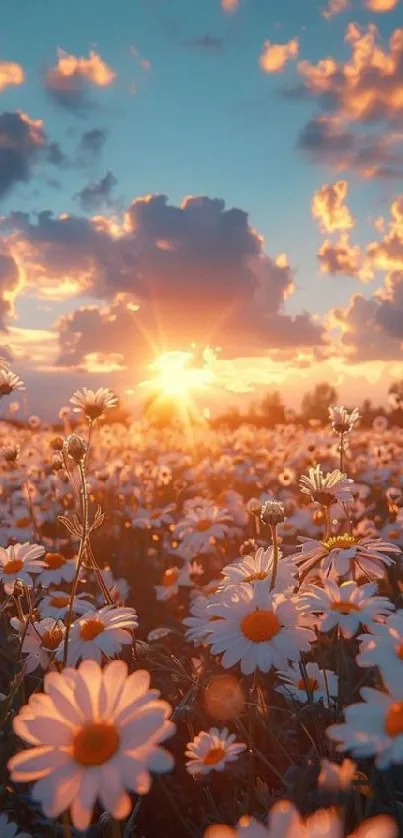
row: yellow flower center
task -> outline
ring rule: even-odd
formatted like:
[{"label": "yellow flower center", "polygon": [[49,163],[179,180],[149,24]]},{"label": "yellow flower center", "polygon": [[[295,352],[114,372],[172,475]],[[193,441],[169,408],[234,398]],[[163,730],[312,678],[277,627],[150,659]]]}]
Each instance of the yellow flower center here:
[{"label": "yellow flower center", "polygon": [[253,582],[254,581],[261,581],[265,580],[268,576],[268,572],[263,571],[259,572],[253,573],[248,576],[244,578],[244,582],[249,583]]},{"label": "yellow flower center", "polygon": [[347,615],[358,612],[361,610],[359,606],[351,602],[346,602],[341,601],[337,602],[334,602],[332,606],[332,610],[337,612],[343,615]]},{"label": "yellow flower center", "polygon": [[202,519],[197,522],[197,523],[195,527],[195,530],[199,532],[204,532],[211,528],[212,523],[211,520],[207,519]]},{"label": "yellow flower center", "polygon": [[86,620],[80,625],[80,636],[82,640],[87,641],[92,641],[100,634],[104,631],[104,624],[101,620],[96,617]]},{"label": "yellow flower center", "polygon": [[398,701],[391,704],[385,718],[385,730],[388,735],[393,738],[403,734],[403,701]]},{"label": "yellow flower center", "polygon": [[41,645],[49,650],[53,650],[57,649],[60,643],[63,638],[63,630],[59,627],[55,627],[52,629],[43,633],[42,637],[42,641]]},{"label": "yellow flower center", "polygon": [[272,611],[257,609],[255,611],[245,616],[241,622],[241,630],[246,638],[256,643],[265,642],[271,640],[280,630],[281,626],[279,620]]},{"label": "yellow flower center", "polygon": [[59,553],[47,553],[44,560],[48,569],[53,570],[58,569],[63,566],[66,562],[66,558]]},{"label": "yellow flower center", "polygon": [[306,681],[302,678],[298,681],[297,685],[298,689],[307,691],[308,692],[313,693],[319,688],[319,684],[317,680],[312,677],[307,677]]},{"label": "yellow flower center", "polygon": [[73,757],[76,762],[83,766],[88,767],[101,765],[109,761],[114,755],[119,748],[120,738],[119,734],[115,726],[103,721],[89,724],[78,731],[73,740]]},{"label": "yellow flower center", "polygon": [[65,607],[68,605],[69,601],[69,596],[68,594],[65,594],[61,595],[55,596],[50,599],[49,604],[54,607],[61,608]]},{"label": "yellow flower center", "polygon": [[3,570],[4,575],[12,575],[16,574],[20,571],[23,566],[23,561],[19,559],[12,559],[4,565]]},{"label": "yellow flower center", "polygon": [[355,537],[349,534],[345,533],[338,536],[333,536],[326,540],[321,542],[324,548],[329,552],[334,549],[346,549],[350,548],[358,543]]},{"label": "yellow flower center", "polygon": [[203,758],[203,763],[206,765],[215,765],[219,763],[225,755],[225,750],[222,746],[218,746],[220,747],[211,748]]},{"label": "yellow flower center", "polygon": [[163,575],[162,584],[165,587],[169,587],[175,584],[180,574],[179,568],[174,567],[166,570]]}]

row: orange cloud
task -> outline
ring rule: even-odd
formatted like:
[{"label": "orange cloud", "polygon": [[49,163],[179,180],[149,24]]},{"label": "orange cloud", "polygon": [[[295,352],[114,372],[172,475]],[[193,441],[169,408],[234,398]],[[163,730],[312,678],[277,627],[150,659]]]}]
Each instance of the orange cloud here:
[{"label": "orange cloud", "polygon": [[315,64],[305,61],[299,63],[298,70],[305,82],[305,89],[312,94],[321,96],[325,93],[331,102],[331,110],[351,121],[394,119],[403,112],[403,29],[396,29],[389,39],[389,52],[378,44],[378,31],[376,25],[370,24],[365,32],[356,23],[350,23],[346,31],[345,40],[351,47],[351,58],[343,64],[332,58],[326,58]]},{"label": "orange cloud", "polygon": [[14,62],[0,61],[0,91],[2,91],[9,86],[17,86],[22,84],[25,79],[25,74],[22,66]]},{"label": "orange cloud", "polygon": [[299,39],[296,37],[284,44],[273,44],[268,40],[264,42],[262,53],[259,60],[259,64],[262,70],[267,73],[277,73],[282,71],[288,61],[294,59],[298,56],[299,48]]},{"label": "orange cloud", "polygon": [[398,5],[399,0],[366,0],[365,4],[367,9],[374,12],[386,12],[394,9]]},{"label": "orange cloud", "polygon": [[237,9],[239,4],[239,0],[221,0],[221,5],[225,12],[235,12]]},{"label": "orange cloud", "polygon": [[345,180],[339,180],[334,184],[324,185],[314,193],[311,206],[313,218],[318,221],[320,228],[323,232],[345,231],[354,228],[355,222],[349,208],[343,204],[348,192],[348,182]]},{"label": "orange cloud", "polygon": [[382,241],[370,243],[367,248],[367,256],[374,269],[388,272],[399,271],[403,271],[403,196],[401,196],[393,201],[391,207],[391,218],[388,230]]},{"label": "orange cloud", "polygon": [[359,245],[352,245],[349,240],[348,234],[344,233],[335,244],[328,239],[325,240],[317,254],[320,265],[321,272],[325,274],[350,276],[354,278],[365,279],[369,279],[372,277],[361,271],[361,251]]},{"label": "orange cloud", "polygon": [[329,20],[346,10],[350,4],[350,0],[329,0],[327,8],[322,11],[322,16]]},{"label": "orange cloud", "polygon": [[61,79],[78,75],[83,77],[93,84],[102,87],[107,86],[112,83],[116,76],[115,72],[104,62],[100,55],[94,51],[90,51],[89,58],[76,57],[68,54],[62,50],[58,48],[58,64],[49,72],[57,75]]}]

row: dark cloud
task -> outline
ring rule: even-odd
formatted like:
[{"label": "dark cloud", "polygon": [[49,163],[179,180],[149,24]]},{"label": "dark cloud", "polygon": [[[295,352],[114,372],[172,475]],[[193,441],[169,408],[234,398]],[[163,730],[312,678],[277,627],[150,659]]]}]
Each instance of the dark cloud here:
[{"label": "dark cloud", "polygon": [[46,162],[56,166],[66,165],[66,159],[59,145],[53,142],[49,142],[41,120],[35,120],[18,110],[17,112],[3,112],[0,116],[0,198],[5,197],[18,182],[28,182],[35,172],[35,163]]},{"label": "dark cloud", "polygon": [[[250,225],[247,213],[237,208],[227,209],[223,200],[203,196],[186,198],[180,206],[171,205],[163,194],[137,198],[128,208],[121,226],[111,219],[98,215],[91,219],[66,215],[55,218],[49,213],[41,213],[35,223],[22,214],[8,219],[8,224],[18,228],[20,237],[26,248],[25,271],[28,282],[40,288],[42,282],[47,285],[47,298],[52,296],[51,285],[57,295],[61,280],[70,282],[75,292],[101,299],[113,306],[124,294],[126,300],[140,303],[140,313],[136,315],[143,331],[159,346],[182,348],[193,342],[219,344],[235,355],[247,345],[249,354],[261,352],[277,343],[294,347],[322,343],[324,330],[306,314],[291,319],[284,311],[285,300],[294,289],[293,273],[284,256],[274,259],[264,252],[262,239]],[[97,351],[102,352],[102,329],[93,338],[100,344]],[[124,341],[125,323],[119,331]]]},{"label": "dark cloud", "polygon": [[117,180],[109,170],[99,181],[87,184],[75,197],[79,202],[82,208],[86,212],[94,212],[112,205],[111,194],[113,187],[117,184]]},{"label": "dark cloud", "polygon": [[223,50],[224,42],[222,38],[206,33],[204,35],[188,39],[181,42],[181,45],[188,48],[193,48],[211,52],[211,51],[215,52]]},{"label": "dark cloud", "polygon": [[364,178],[381,178],[394,179],[403,177],[403,154],[399,147],[401,143],[401,135],[388,135],[377,137],[370,134],[366,135],[345,129],[339,121],[331,117],[320,116],[311,119],[302,129],[297,139],[297,148],[309,155],[314,162],[325,165],[329,165],[337,171],[344,171],[352,169],[360,176]]},{"label": "dark cloud", "polygon": [[342,326],[342,336],[341,340],[347,356],[353,361],[384,360],[401,360],[403,344],[403,272],[394,272],[387,278],[384,288],[368,299],[358,294],[353,296],[346,310],[337,309],[333,311],[334,321]]},{"label": "dark cloud", "polygon": [[103,148],[106,141],[107,133],[104,129],[95,128],[83,133],[80,139],[78,150],[80,155],[84,155],[89,159],[98,156]]}]

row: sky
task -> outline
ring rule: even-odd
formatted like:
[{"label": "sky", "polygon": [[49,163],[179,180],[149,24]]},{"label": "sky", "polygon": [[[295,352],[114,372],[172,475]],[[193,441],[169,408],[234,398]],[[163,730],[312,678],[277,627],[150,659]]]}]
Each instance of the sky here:
[{"label": "sky", "polygon": [[241,407],[276,388],[294,408],[315,382],[331,381],[348,404],[367,397],[385,402],[390,381],[402,376],[403,316],[403,0],[138,0],[22,1],[2,4],[0,33],[0,352],[28,385],[21,409],[51,418],[77,387],[111,386],[136,409],[161,354],[182,352],[187,364],[208,371],[201,399],[215,411],[230,403]]}]

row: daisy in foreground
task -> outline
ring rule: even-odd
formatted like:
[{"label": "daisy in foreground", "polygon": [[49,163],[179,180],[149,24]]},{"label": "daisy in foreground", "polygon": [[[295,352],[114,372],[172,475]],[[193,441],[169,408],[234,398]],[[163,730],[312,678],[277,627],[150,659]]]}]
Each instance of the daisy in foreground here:
[{"label": "daisy in foreground", "polygon": [[23,544],[17,544],[4,548],[0,547],[0,579],[3,583],[6,594],[13,594],[15,583],[19,581],[30,589],[33,585],[32,575],[41,572],[44,563],[38,559],[45,553],[44,547],[37,545],[31,545],[27,542]]},{"label": "daisy in foreground", "polygon": [[357,578],[381,578],[385,576],[386,568],[396,561],[386,553],[402,553],[399,547],[373,535],[360,538],[345,532],[322,541],[311,539],[304,539],[301,552],[293,557],[299,568],[300,572],[305,573],[319,565],[325,576],[342,577],[346,580],[352,579],[355,574]]},{"label": "daisy in foreground", "polygon": [[354,487],[354,481],[343,473],[338,469],[328,473],[323,473],[320,465],[309,468],[308,476],[303,475],[300,479],[300,486],[301,492],[308,495],[312,500],[325,506],[329,506],[336,502],[345,503],[353,500],[352,488]]},{"label": "daisy in foreground", "polygon": [[247,748],[246,744],[237,742],[234,734],[229,735],[228,729],[224,727],[221,731],[213,727],[208,732],[203,731],[196,736],[192,742],[188,743],[185,754],[188,759],[186,763],[187,771],[191,774],[206,774],[213,770],[222,771],[225,769],[227,763],[232,762],[238,758],[239,754]]},{"label": "daisy in foreground", "polygon": [[210,645],[213,656],[224,652],[221,663],[227,669],[239,661],[243,674],[250,674],[257,669],[267,673],[272,667],[286,670],[289,660],[298,660],[301,651],[310,651],[310,642],[316,638],[313,631],[301,625],[301,616],[292,600],[277,592],[270,592],[265,582],[256,582],[252,585],[228,588],[223,591],[221,602],[210,607],[209,613],[220,619],[210,620],[206,642]]},{"label": "daisy in foreground", "polygon": [[341,752],[350,751],[357,758],[375,757],[375,765],[382,770],[388,768],[392,763],[403,764],[403,693],[401,687],[397,694],[382,692],[365,686],[360,692],[363,702],[347,706],[344,711],[345,719],[344,723],[333,725],[327,729],[327,734],[330,738],[338,743],[337,750]]},{"label": "daisy in foreground", "polygon": [[107,605],[97,611],[89,611],[77,620],[72,626],[68,643],[67,663],[71,665],[82,659],[91,659],[100,663],[103,655],[114,658],[121,650],[122,646],[133,643],[132,632],[138,625],[136,611],[131,607],[116,607],[112,605]]},{"label": "daisy in foreground", "polygon": [[19,832],[19,827],[13,822],[7,820],[6,814],[0,814],[0,832],[1,838],[30,838],[27,832]]},{"label": "daisy in foreground", "polygon": [[76,412],[82,411],[88,420],[92,422],[102,416],[106,410],[116,407],[118,403],[118,397],[108,388],[102,387],[95,391],[84,387],[74,392],[70,402]]},{"label": "daisy in foreground", "polygon": [[399,689],[399,685],[403,683],[403,610],[399,609],[395,614],[390,615],[384,624],[374,624],[368,627],[370,633],[361,635],[357,638],[361,641],[358,655],[356,659],[357,663],[360,667],[378,667],[383,679],[390,689]]},{"label": "daisy in foreground", "polygon": [[[336,809],[318,810],[307,818],[302,818],[298,811],[293,804],[287,801],[280,801],[275,803],[270,812],[267,827],[252,818],[242,817],[235,829],[222,825],[209,827],[204,834],[204,838],[344,838],[344,828]],[[398,833],[397,828],[393,820],[387,816],[381,815],[364,822],[348,838],[397,838]]]},{"label": "daisy in foreground", "polygon": [[151,783],[150,771],[164,772],[173,768],[172,756],[159,745],[174,733],[175,726],[169,719],[171,708],[169,704],[160,700],[158,691],[149,689],[150,677],[148,672],[140,670],[128,675],[127,663],[113,660],[103,671],[95,661],[85,661],[76,669],[67,668],[61,673],[48,673],[44,680],[44,693],[34,694],[15,718],[13,724],[15,733],[32,747],[13,756],[8,764],[13,782],[36,782],[31,793],[48,817],[55,818],[68,808],[74,826],[84,831],[89,825],[96,800],[117,819],[127,818],[132,806],[128,791],[144,794],[148,793]]},{"label": "daisy in foreground", "polygon": [[394,605],[387,597],[375,596],[376,586],[370,583],[359,586],[353,581],[343,582],[340,586],[334,580],[325,580],[322,588],[314,585],[304,591],[302,589],[300,602],[303,610],[306,604],[308,610],[318,614],[318,626],[320,631],[326,632],[338,625],[342,635],[346,638],[350,638],[358,631],[361,624],[368,626],[372,624],[379,616],[386,616],[394,609]]}]

